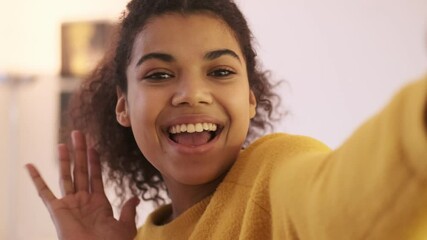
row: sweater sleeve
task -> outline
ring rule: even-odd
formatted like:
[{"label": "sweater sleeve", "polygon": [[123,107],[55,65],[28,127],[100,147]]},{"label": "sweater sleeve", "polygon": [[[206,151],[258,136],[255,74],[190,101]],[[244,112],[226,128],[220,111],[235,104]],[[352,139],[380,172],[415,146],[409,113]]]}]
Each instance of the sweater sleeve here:
[{"label": "sweater sleeve", "polygon": [[273,171],[270,186],[270,197],[272,212],[273,235],[275,239],[314,239],[318,240],[345,239],[411,239],[416,240],[427,239],[427,77],[402,89],[382,111],[364,124],[337,150],[330,152],[306,152],[284,161]]}]

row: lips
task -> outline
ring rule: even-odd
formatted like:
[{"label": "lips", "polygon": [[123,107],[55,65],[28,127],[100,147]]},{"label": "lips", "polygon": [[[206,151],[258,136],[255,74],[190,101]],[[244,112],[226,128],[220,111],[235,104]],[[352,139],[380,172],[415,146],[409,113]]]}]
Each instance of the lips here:
[{"label": "lips", "polygon": [[169,138],[174,142],[181,145],[193,147],[201,146],[207,144],[217,137],[221,131],[221,127],[214,123],[202,122],[198,123],[177,124],[172,126],[168,128]]}]

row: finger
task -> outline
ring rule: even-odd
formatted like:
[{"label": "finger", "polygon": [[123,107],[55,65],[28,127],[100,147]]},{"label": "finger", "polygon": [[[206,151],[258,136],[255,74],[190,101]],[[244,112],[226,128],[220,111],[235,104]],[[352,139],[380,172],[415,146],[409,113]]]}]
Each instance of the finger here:
[{"label": "finger", "polygon": [[67,146],[64,144],[59,144],[58,147],[59,156],[60,164],[60,185],[61,191],[63,196],[67,195],[72,194],[75,192],[74,188],[74,184],[72,179],[71,172],[69,153]]},{"label": "finger", "polygon": [[121,212],[119,220],[120,221],[125,223],[136,227],[135,216],[136,218],[136,208],[137,206],[140,202],[139,198],[135,197],[134,197],[130,199],[124,204],[124,205]]},{"label": "finger", "polygon": [[104,193],[104,189],[102,177],[102,172],[98,154],[94,149],[90,149],[88,154],[89,162],[90,182],[91,192],[102,193]]},{"label": "finger", "polygon": [[74,151],[74,169],[73,173],[74,177],[74,187],[75,191],[88,191],[88,175],[87,158],[87,154],[85,136],[79,131],[73,131],[71,134]]},{"label": "finger", "polygon": [[41,176],[36,168],[31,164],[27,164],[26,167],[30,175],[39,195],[41,198],[45,203],[45,204],[54,200],[56,200],[56,198],[47,185]]}]

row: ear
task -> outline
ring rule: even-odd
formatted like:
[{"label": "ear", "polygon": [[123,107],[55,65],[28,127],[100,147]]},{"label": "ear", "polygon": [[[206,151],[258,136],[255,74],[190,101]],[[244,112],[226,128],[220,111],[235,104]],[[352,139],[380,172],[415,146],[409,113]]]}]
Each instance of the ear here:
[{"label": "ear", "polygon": [[257,105],[256,98],[252,90],[250,90],[249,99],[249,115],[251,119],[255,117],[256,113],[256,107]]},{"label": "ear", "polygon": [[127,102],[126,95],[121,89],[117,87],[117,91],[116,89],[117,95],[117,100],[116,107],[115,109],[117,122],[124,127],[130,127],[131,125],[128,112],[128,106]]}]

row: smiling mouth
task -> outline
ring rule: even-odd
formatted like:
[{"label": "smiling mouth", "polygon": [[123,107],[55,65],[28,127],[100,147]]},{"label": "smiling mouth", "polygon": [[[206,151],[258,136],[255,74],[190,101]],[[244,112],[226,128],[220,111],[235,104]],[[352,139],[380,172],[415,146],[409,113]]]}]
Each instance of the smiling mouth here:
[{"label": "smiling mouth", "polygon": [[212,123],[196,123],[194,124],[180,124],[172,126],[168,129],[169,134],[169,138],[174,142],[182,145],[191,146],[200,146],[206,144],[210,142],[218,136],[221,131],[221,127],[216,124]]}]

